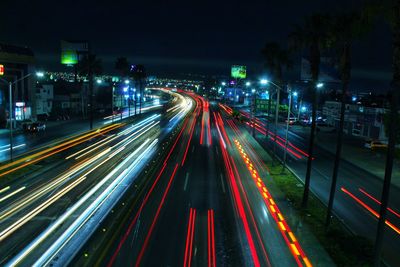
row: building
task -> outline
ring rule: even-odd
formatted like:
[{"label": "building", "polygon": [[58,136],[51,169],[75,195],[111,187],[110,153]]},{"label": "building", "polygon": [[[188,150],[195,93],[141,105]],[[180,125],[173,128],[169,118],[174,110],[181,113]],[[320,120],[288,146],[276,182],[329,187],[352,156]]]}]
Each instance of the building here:
[{"label": "building", "polygon": [[[345,110],[344,129],[345,134],[356,136],[363,137],[367,139],[387,140],[384,129],[383,116],[385,112],[385,109],[381,107],[366,107],[362,105],[358,104],[346,104]],[[331,101],[326,101],[323,107],[323,115],[326,119],[326,123],[339,129],[341,102]]]},{"label": "building", "polygon": [[[25,76],[34,72],[35,62],[34,54],[30,48],[0,43],[0,64],[4,64],[4,74],[1,78],[9,82],[12,82],[22,78]],[[21,114],[18,118],[28,119],[36,117],[36,91],[34,85],[34,77],[30,76],[13,85],[13,105],[15,114]],[[0,83],[0,127],[5,127],[8,116],[7,110],[9,105],[8,100],[8,86],[4,83]]]},{"label": "building", "polygon": [[36,114],[38,117],[49,116],[52,110],[54,95],[54,86],[51,84],[42,84],[44,85],[39,85],[36,89]]}]

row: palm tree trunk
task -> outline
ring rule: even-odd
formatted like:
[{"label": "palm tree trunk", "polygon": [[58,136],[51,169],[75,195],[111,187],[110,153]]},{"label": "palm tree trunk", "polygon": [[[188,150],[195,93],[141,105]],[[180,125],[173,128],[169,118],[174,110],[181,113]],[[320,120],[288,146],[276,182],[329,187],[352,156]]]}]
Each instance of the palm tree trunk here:
[{"label": "palm tree trunk", "polygon": [[310,48],[310,61],[312,77],[311,89],[312,95],[312,122],[309,143],[307,166],[305,181],[303,196],[302,203],[302,208],[307,208],[309,193],[311,174],[313,155],[314,144],[316,124],[317,100],[317,86],[319,74],[320,57],[320,53],[318,44],[318,40],[314,40],[314,41]]},{"label": "palm tree trunk", "polygon": [[335,194],[340,161],[343,142],[344,119],[345,115],[345,106],[346,98],[348,90],[348,83],[350,79],[350,49],[351,47],[349,42],[346,42],[343,47],[342,62],[342,92],[341,107],[339,128],[337,138],[337,142],[335,158],[330,191],[329,199],[328,204],[327,213],[325,226],[329,227],[331,220],[331,216],[333,208]]},{"label": "palm tree trunk", "polygon": [[312,120],[310,136],[309,143],[309,147],[308,152],[309,156],[307,162],[307,167],[305,181],[303,196],[302,203],[302,207],[305,208],[307,207],[309,195],[309,191],[311,176],[311,171],[313,156],[314,141],[315,137],[316,122],[317,100],[316,83],[312,83],[314,87],[313,89],[312,102]]},{"label": "palm tree trunk", "polygon": [[381,204],[375,244],[374,259],[374,266],[380,266],[380,257],[383,244],[383,240],[385,227],[385,223],[387,215],[387,205],[388,207],[390,189],[393,165],[395,156],[395,146],[397,134],[397,129],[398,125],[396,124],[398,113],[398,102],[400,86],[400,0],[397,0],[393,9],[394,15],[394,21],[392,30],[393,40],[393,78],[391,86],[390,116],[388,143],[388,147],[382,193],[381,200]]}]

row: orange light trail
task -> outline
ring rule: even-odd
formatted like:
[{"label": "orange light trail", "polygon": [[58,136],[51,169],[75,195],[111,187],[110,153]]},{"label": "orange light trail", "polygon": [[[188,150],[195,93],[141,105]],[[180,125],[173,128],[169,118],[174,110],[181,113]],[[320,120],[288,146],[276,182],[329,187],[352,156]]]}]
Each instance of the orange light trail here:
[{"label": "orange light trail", "polygon": [[[359,204],[367,210],[377,218],[379,219],[380,216],[379,213],[366,204],[353,194],[343,187],[341,187],[341,190],[349,196]],[[398,234],[400,234],[400,229],[387,220],[385,220],[385,224],[387,225]]]},{"label": "orange light trail", "polygon": [[308,259],[294,235],[279,209],[261,178],[258,176],[258,172],[255,170],[254,166],[242,147],[239,141],[235,138],[234,142],[248,168],[249,171],[260,193],[263,198],[265,203],[273,218],[279,227],[281,233],[291,252],[299,266],[311,266],[311,265]]}]

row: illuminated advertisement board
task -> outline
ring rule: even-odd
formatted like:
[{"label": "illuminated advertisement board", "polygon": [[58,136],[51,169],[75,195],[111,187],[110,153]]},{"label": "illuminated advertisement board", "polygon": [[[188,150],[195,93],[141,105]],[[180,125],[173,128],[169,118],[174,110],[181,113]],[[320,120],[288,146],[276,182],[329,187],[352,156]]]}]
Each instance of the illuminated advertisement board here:
[{"label": "illuminated advertisement board", "polygon": [[233,65],[231,68],[231,74],[232,78],[245,79],[246,77],[246,66]]}]

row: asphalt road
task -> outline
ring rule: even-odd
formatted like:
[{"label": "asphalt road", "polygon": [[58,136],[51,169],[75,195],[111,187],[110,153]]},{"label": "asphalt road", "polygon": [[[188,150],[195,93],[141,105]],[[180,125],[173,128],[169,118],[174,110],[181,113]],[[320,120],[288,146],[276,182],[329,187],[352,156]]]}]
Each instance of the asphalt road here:
[{"label": "asphalt road", "polygon": [[[101,130],[88,133],[64,142],[54,147],[47,148],[41,156],[27,156],[21,163],[17,162],[12,163],[17,167],[24,164],[28,164],[37,158],[44,157],[39,161],[20,170],[16,170],[6,175],[4,171],[12,169],[14,165],[10,167],[3,166],[2,177],[0,184],[0,229],[1,248],[0,253],[0,264],[2,265],[25,251],[27,247],[36,242],[37,238],[46,230],[50,228],[76,203],[91,190],[101,184],[98,190],[89,199],[94,200],[96,196],[124,172],[124,168],[131,168],[132,159],[122,167],[121,163],[135,155],[136,151],[140,152],[144,150],[156,139],[165,139],[173,129],[181,109],[177,109],[161,116],[152,111],[139,117],[132,123],[112,124]],[[77,216],[90,205],[91,201],[87,201],[77,208],[76,212],[67,217],[56,230],[30,252],[22,261],[26,264],[31,264],[72,224]],[[111,177],[103,183],[107,176]],[[81,136],[85,137],[80,141]],[[40,149],[37,153],[42,153]],[[139,165],[139,169],[143,167]]]},{"label": "asphalt road", "polygon": [[[335,214],[356,234],[366,237],[372,241],[375,240],[376,229],[378,220],[374,213],[379,213],[379,203],[382,187],[382,179],[377,177],[357,166],[343,159],[340,164],[334,209]],[[389,207],[393,210],[388,212],[388,220],[394,228],[386,227],[384,242],[383,258],[386,264],[390,266],[400,266],[400,260],[398,253],[400,246],[400,188],[393,186],[391,187]],[[324,203],[328,202],[334,159],[334,154],[315,145],[314,154],[314,158],[312,166],[311,189]],[[288,139],[289,143],[287,154],[287,164],[303,181],[306,173],[307,154],[308,150],[308,139],[305,138],[289,131]],[[284,149],[285,127],[278,125],[278,145],[274,139],[274,125],[270,125],[270,138],[269,142],[266,141],[265,132],[266,125],[261,125],[267,123],[265,119],[260,119],[260,124],[262,133],[256,131],[258,139],[264,147],[268,147],[268,151],[276,151],[279,158],[283,160]],[[248,126],[247,128],[251,132],[253,131]]]},{"label": "asphalt road", "polygon": [[[289,245],[285,241],[278,226],[264,203],[262,196],[253,180],[251,174],[232,141],[239,137],[231,131],[227,131],[225,150],[214,115],[219,112],[217,106],[203,107],[201,111],[195,110],[184,126],[180,135],[174,141],[176,145],[172,147],[165,160],[165,164],[160,164],[151,182],[155,185],[148,191],[149,197],[143,197],[130,216],[131,219],[127,221],[105,257],[96,263],[111,266],[120,266],[124,265],[145,266],[214,266],[214,258],[217,266],[281,266],[296,266],[296,260]],[[210,235],[209,224],[213,225],[214,235]],[[76,262],[89,265],[82,258]],[[215,255],[211,252],[215,247]]]},{"label": "asphalt road", "polygon": [[[42,146],[59,138],[64,138],[68,136],[81,133],[89,130],[89,119],[84,120],[80,119],[76,119],[69,121],[48,122],[46,130],[35,133],[30,133],[18,131],[13,134],[13,146],[14,144],[13,152],[14,158],[33,149]],[[0,162],[8,161],[10,157],[9,152],[9,132],[0,135]],[[113,122],[111,115],[103,118],[95,118],[93,124],[94,128],[100,127],[109,124]],[[159,101],[155,102],[147,102],[143,104],[143,113],[145,113],[156,110],[161,108]],[[124,119],[128,118],[128,108],[123,111],[122,118]],[[114,122],[118,122],[121,118],[120,114],[114,116]],[[135,109],[131,108],[131,117],[132,117]]]}]

